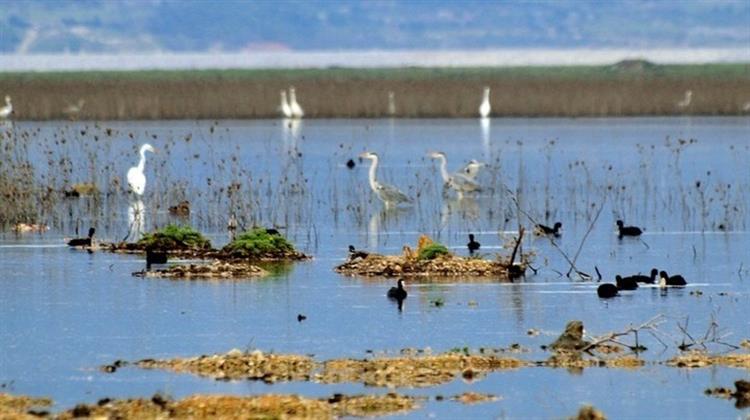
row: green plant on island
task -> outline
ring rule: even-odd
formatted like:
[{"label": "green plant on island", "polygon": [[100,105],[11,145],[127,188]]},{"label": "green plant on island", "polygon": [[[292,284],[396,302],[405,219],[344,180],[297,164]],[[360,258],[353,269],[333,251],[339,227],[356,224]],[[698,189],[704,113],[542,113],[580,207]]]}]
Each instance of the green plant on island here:
[{"label": "green plant on island", "polygon": [[425,246],[419,250],[418,256],[418,260],[433,260],[439,256],[446,255],[450,254],[449,250],[443,245],[438,243],[432,243]]},{"label": "green plant on island", "polygon": [[269,258],[284,257],[296,253],[294,246],[285,238],[279,234],[274,232],[270,233],[266,228],[254,228],[251,230],[243,233],[238,236],[231,242],[224,247],[223,251],[237,257],[252,258],[258,258],[271,257]]},{"label": "green plant on island", "polygon": [[146,249],[172,250],[177,249],[181,250],[188,249],[211,249],[210,241],[201,234],[189,226],[180,226],[170,224],[160,230],[146,234],[138,241],[138,245]]}]

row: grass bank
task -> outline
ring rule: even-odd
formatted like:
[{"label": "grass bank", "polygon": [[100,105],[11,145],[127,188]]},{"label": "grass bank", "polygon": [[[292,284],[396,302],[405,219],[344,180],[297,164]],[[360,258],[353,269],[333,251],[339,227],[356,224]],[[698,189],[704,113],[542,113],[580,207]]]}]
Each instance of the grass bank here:
[{"label": "grass bank", "polygon": [[[736,115],[748,112],[750,107],[750,64],[673,65],[663,66],[641,61],[627,61],[608,66],[461,68],[351,69],[347,68],[284,70],[139,71],[130,72],[0,73],[0,95],[12,95],[17,119],[41,120],[70,118],[99,119],[273,118],[278,116],[279,91],[293,85],[297,88],[298,99],[309,118],[349,117],[388,117],[388,91],[395,92],[396,117],[475,117],[484,85],[492,87],[493,116],[558,116],[701,115]],[[694,91],[690,105],[681,108],[677,106],[687,90]],[[77,104],[84,103],[77,112],[70,107]]]}]

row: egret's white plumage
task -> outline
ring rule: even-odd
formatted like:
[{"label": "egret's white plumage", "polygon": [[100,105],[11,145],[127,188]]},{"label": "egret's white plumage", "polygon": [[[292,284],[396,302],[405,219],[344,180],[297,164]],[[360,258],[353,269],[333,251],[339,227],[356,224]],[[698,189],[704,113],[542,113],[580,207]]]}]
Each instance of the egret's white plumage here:
[{"label": "egret's white plumage", "polygon": [[5,119],[9,117],[13,112],[13,107],[12,105],[10,96],[6,95],[5,97],[5,101],[6,105],[2,107],[0,107],[0,119]]},{"label": "egret's white plumage", "polygon": [[691,104],[692,96],[693,92],[691,90],[687,90],[683,99],[677,103],[677,107],[681,109],[687,108]]},{"label": "egret's white plumage", "polygon": [[146,183],[146,178],[144,172],[146,156],[145,158],[145,152],[149,151],[150,152],[155,153],[155,149],[149,144],[143,144],[140,149],[140,159],[138,165],[130,168],[127,173],[127,179],[129,190],[140,196],[144,194]]},{"label": "egret's white plumage", "polygon": [[304,115],[304,111],[303,110],[297,101],[296,96],[296,92],[294,87],[289,87],[289,104],[291,112],[291,118],[301,119]]},{"label": "egret's white plumage", "polygon": [[85,100],[83,99],[79,99],[76,104],[70,104],[63,109],[63,113],[69,117],[71,118],[75,118],[80,113],[82,109],[85,104]]},{"label": "egret's white plumage", "polygon": [[378,163],[378,155],[372,152],[364,152],[358,157],[369,159],[372,161],[369,171],[368,177],[371,188],[378,198],[388,207],[405,203],[409,203],[413,200],[394,186],[380,183],[376,180],[376,170]]},{"label": "egret's white plumage", "polygon": [[460,197],[465,193],[477,192],[481,190],[480,186],[472,179],[471,179],[460,172],[452,174],[449,174],[447,170],[447,159],[445,153],[441,152],[430,152],[429,157],[440,160],[440,170],[443,180],[448,187],[456,191]]},{"label": "egret's white plumage", "polygon": [[389,116],[394,116],[396,113],[395,94],[393,91],[389,91],[388,94],[388,107],[387,111]]},{"label": "egret's white plumage", "polygon": [[479,108],[479,113],[480,117],[485,118],[489,117],[491,112],[490,97],[490,90],[489,86],[484,88],[483,98],[482,102]]},{"label": "egret's white plumage", "polygon": [[281,90],[280,93],[280,103],[279,110],[284,118],[291,118],[292,116],[292,112],[291,108],[287,99],[287,94],[285,90]]}]

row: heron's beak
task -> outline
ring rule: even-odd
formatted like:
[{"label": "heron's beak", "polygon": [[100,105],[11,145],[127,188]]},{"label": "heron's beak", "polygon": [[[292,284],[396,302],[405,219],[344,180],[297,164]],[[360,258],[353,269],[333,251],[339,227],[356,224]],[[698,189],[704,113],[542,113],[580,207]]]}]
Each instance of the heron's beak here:
[{"label": "heron's beak", "polygon": [[357,156],[361,159],[370,157],[369,156],[369,152],[364,152],[360,154]]}]

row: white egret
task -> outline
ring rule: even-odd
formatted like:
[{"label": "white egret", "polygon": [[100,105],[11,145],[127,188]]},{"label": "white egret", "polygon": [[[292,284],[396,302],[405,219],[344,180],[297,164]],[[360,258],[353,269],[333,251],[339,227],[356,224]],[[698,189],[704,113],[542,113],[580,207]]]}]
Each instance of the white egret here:
[{"label": "white egret", "polygon": [[479,113],[480,117],[485,118],[489,117],[491,112],[490,97],[490,90],[489,86],[484,88],[483,98],[482,102],[479,108]]},{"label": "white egret", "polygon": [[693,92],[691,90],[687,90],[683,99],[676,104],[678,108],[683,109],[684,109],[690,106]]},{"label": "white egret", "polygon": [[62,112],[67,116],[72,119],[78,116],[82,109],[85,104],[85,99],[79,99],[76,104],[70,104],[64,108]]},{"label": "white egret", "polygon": [[364,152],[358,156],[372,161],[369,171],[369,183],[371,188],[380,200],[384,202],[386,209],[392,205],[397,205],[411,202],[412,199],[395,187],[387,184],[381,184],[376,179],[376,171],[378,163],[378,154],[371,152]]},{"label": "white egret", "polygon": [[143,144],[140,149],[140,160],[138,165],[130,168],[127,173],[127,181],[130,190],[139,196],[144,194],[146,183],[146,178],[144,172],[146,158],[144,153],[148,151],[156,154],[156,150],[149,144]]},{"label": "white egret", "polygon": [[458,194],[460,199],[464,193],[480,192],[480,186],[472,179],[459,172],[460,173],[449,174],[447,170],[447,159],[445,153],[441,152],[431,152],[428,156],[434,159],[440,159],[440,170],[443,180],[447,186],[455,190]]},{"label": "white egret", "polygon": [[387,112],[388,110],[388,115],[392,117],[396,114],[395,94],[393,91],[389,91],[388,94],[388,105]]},{"label": "white egret", "polygon": [[292,112],[291,108],[287,99],[287,94],[285,90],[281,90],[280,93],[280,103],[279,110],[284,118],[291,118],[292,116]]},{"label": "white egret", "polygon": [[2,107],[0,107],[0,119],[5,119],[9,117],[13,112],[13,107],[11,101],[11,97],[7,95],[5,97],[5,101],[6,105]]},{"label": "white egret", "polygon": [[305,115],[303,110],[297,101],[296,96],[296,92],[294,87],[289,87],[289,104],[292,118],[300,119]]}]

